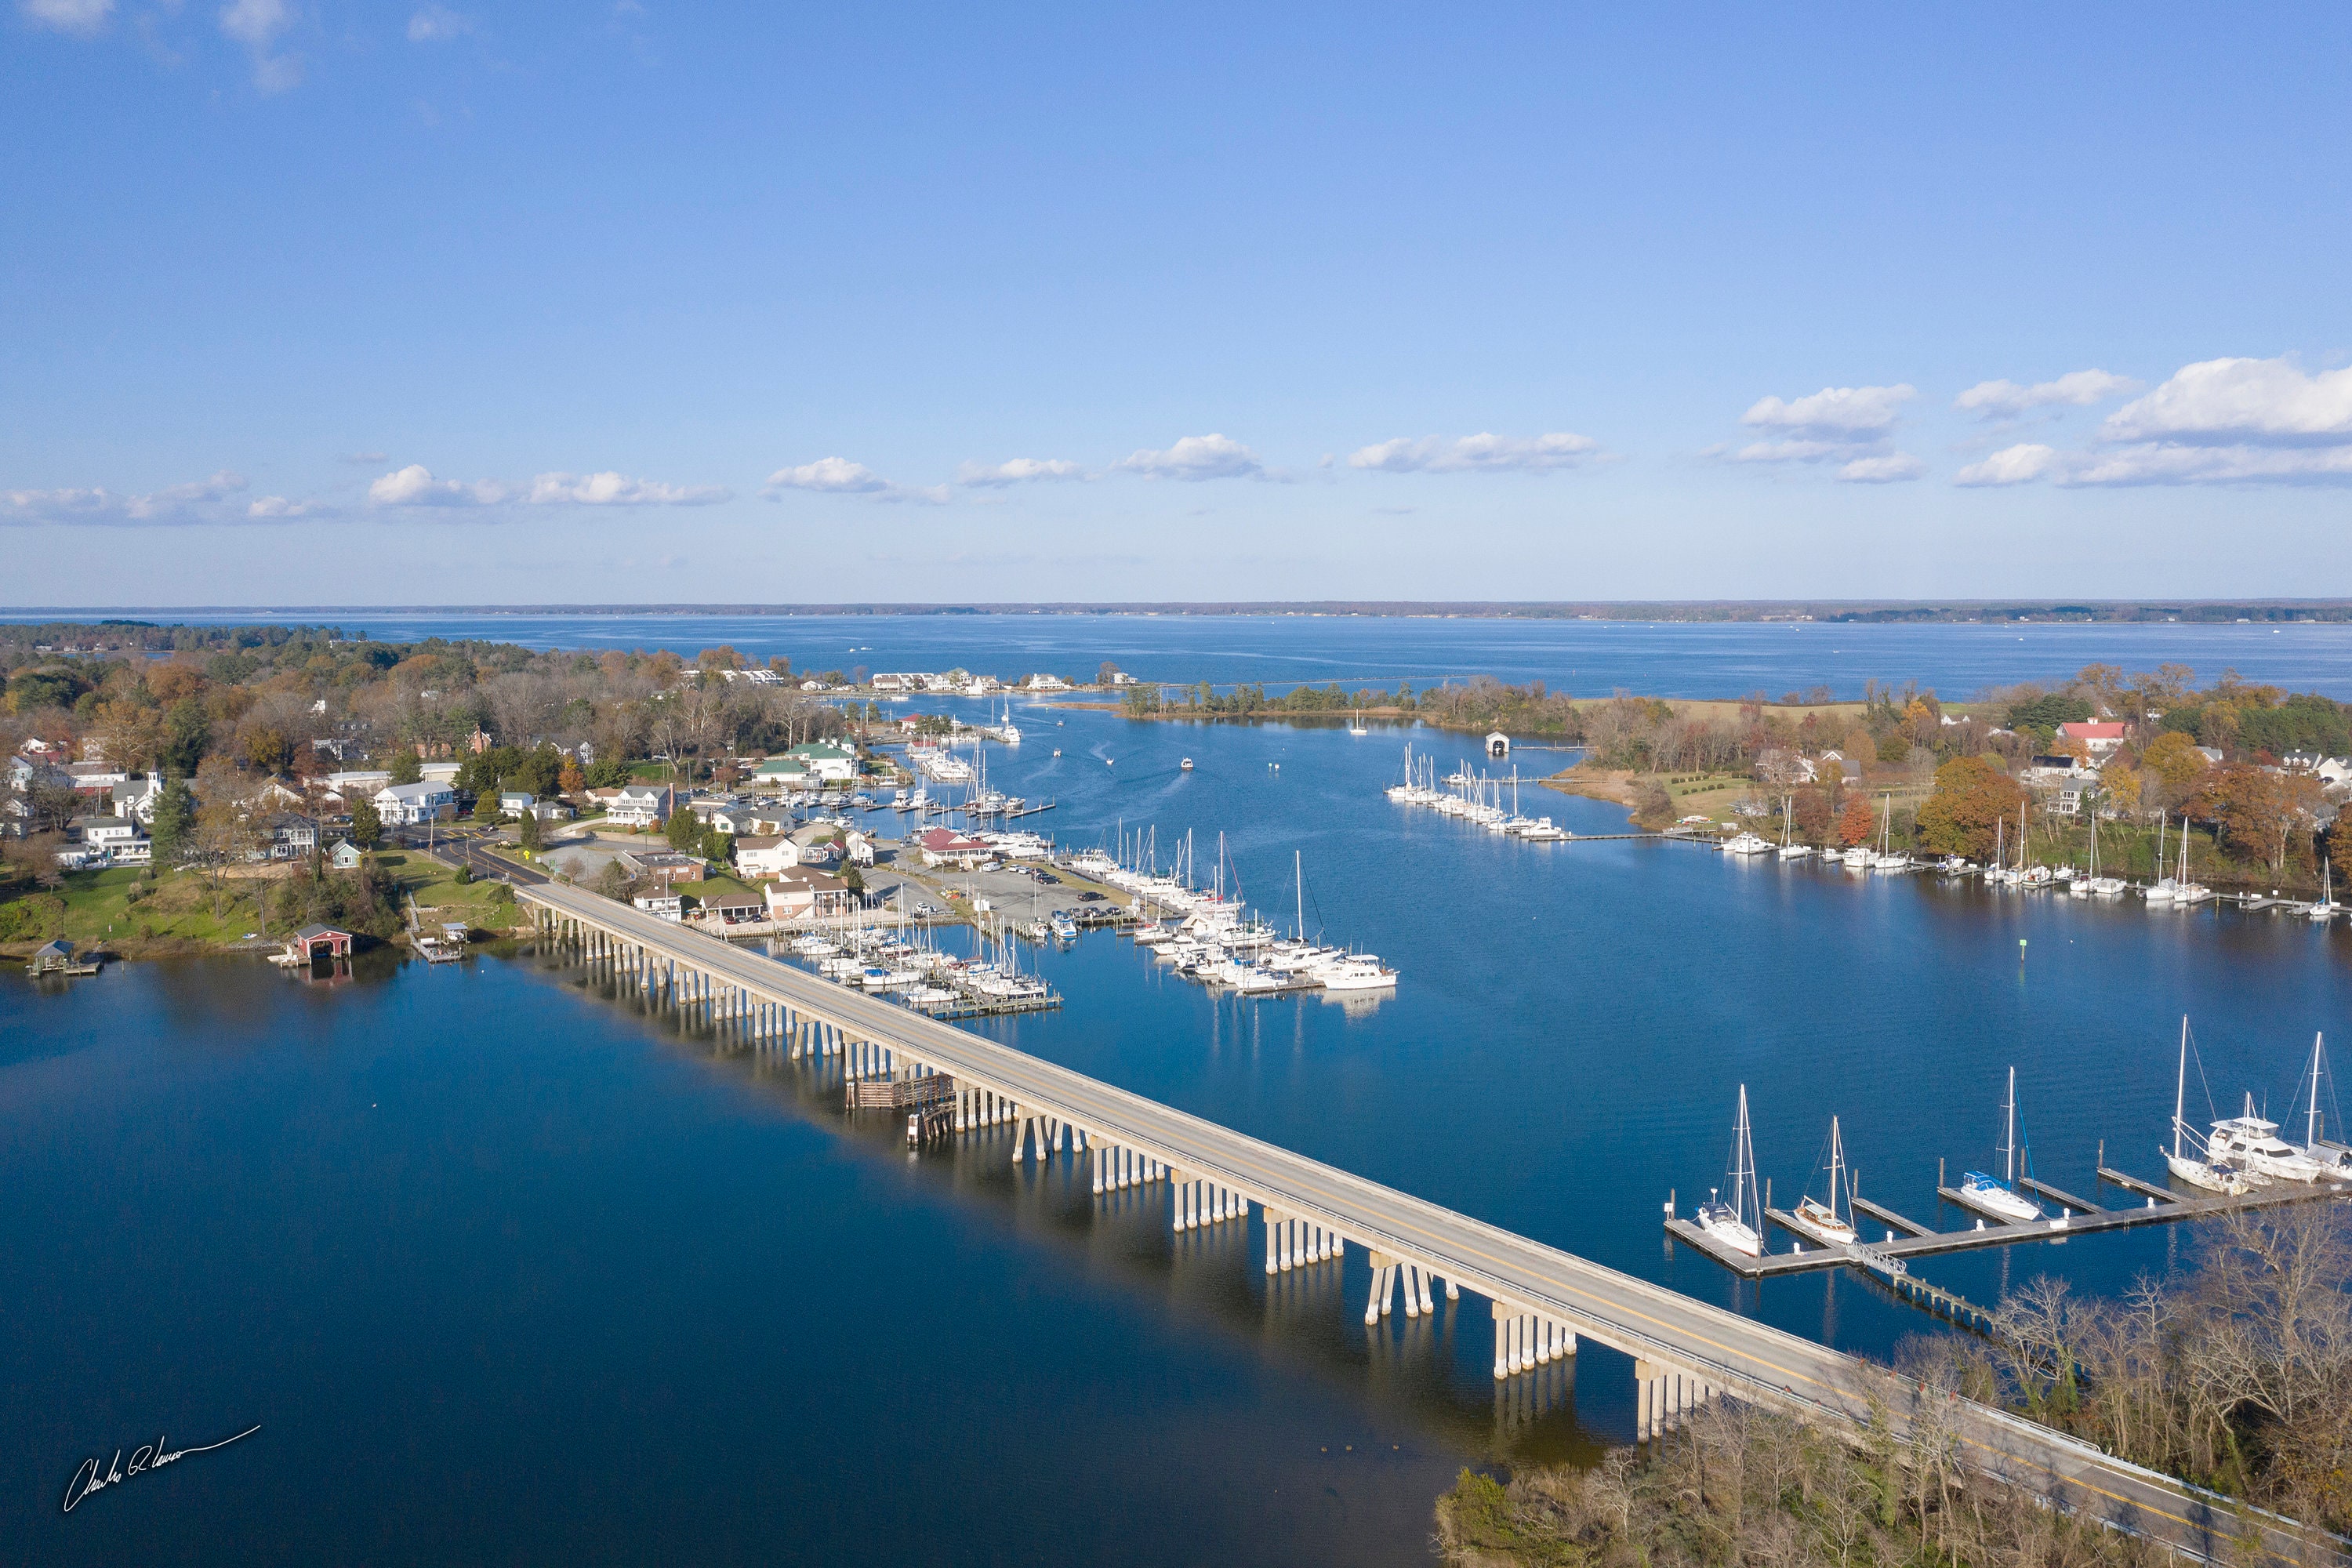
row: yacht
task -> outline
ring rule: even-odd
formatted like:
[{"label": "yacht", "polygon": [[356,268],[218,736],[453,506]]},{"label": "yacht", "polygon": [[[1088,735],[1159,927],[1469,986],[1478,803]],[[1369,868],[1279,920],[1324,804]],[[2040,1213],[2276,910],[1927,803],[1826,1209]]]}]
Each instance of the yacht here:
[{"label": "yacht", "polygon": [[2005,1107],[2005,1142],[1998,1152],[2005,1155],[2004,1175],[1998,1177],[1980,1172],[1967,1172],[1957,1195],[1961,1203],[2006,1224],[2030,1223],[2045,1217],[2039,1205],[2016,1191],[2018,1143],[2014,1066],[2009,1069],[2009,1091]]},{"label": "yacht", "polygon": [[1381,964],[1376,955],[1356,952],[1308,972],[1328,990],[1337,992],[1360,992],[1394,989],[1398,982],[1398,971]]},{"label": "yacht", "polygon": [[1192,759],[1188,756],[1180,760],[1180,771],[1193,771],[1194,763]]},{"label": "yacht", "polygon": [[1722,847],[1725,853],[1743,858],[1763,855],[1773,852],[1776,847],[1768,840],[1751,831],[1743,831],[1724,844]]},{"label": "yacht", "polygon": [[1740,1085],[1730,1163],[1727,1176],[1734,1195],[1728,1205],[1720,1199],[1720,1189],[1711,1190],[1709,1201],[1696,1207],[1696,1225],[1710,1239],[1749,1257],[1761,1257],[1761,1205],[1757,1192],[1747,1095],[1744,1084]]},{"label": "yacht", "polygon": [[1052,919],[1051,925],[1053,935],[1058,940],[1064,942],[1074,942],[1078,934],[1078,929],[1075,921],[1066,912],[1057,911]]},{"label": "yacht", "polygon": [[2331,1178],[2334,1170],[2277,1137],[2278,1124],[2256,1114],[2250,1091],[2241,1116],[2213,1121],[2206,1148],[2215,1160],[2224,1162],[2253,1176],[2268,1180],[2315,1183]]},{"label": "yacht", "polygon": [[1834,1115],[1829,1137],[1827,1163],[1828,1201],[1816,1200],[1808,1190],[1790,1219],[1798,1230],[1826,1246],[1849,1246],[1858,1238],[1852,1216],[1850,1181],[1843,1160],[1839,1120]]},{"label": "yacht", "polygon": [[1554,824],[1551,818],[1547,816],[1538,817],[1520,830],[1519,837],[1531,841],[1557,841],[1564,839],[1570,836]]}]

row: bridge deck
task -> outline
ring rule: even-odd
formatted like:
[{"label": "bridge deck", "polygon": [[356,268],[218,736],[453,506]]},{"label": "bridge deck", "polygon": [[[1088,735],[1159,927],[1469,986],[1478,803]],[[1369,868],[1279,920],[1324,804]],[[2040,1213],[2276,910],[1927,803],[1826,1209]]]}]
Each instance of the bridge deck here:
[{"label": "bridge deck", "polygon": [[[1210,1179],[1244,1194],[1275,1215],[1308,1220],[1390,1259],[1414,1263],[1508,1310],[1564,1320],[1580,1335],[1737,1396],[1862,1425],[1875,1406],[1902,1430],[1926,1392],[1860,1360],[1117,1088],[577,889],[516,877],[518,900],[707,975],[713,983],[828,1022],[853,1037],[887,1044],[906,1061],[947,1073],[1087,1131],[1096,1140],[1140,1151],[1189,1179]],[[2235,1522],[2228,1511],[2166,1478],[2110,1458],[2093,1447],[1985,1406],[1965,1405],[1958,1419],[1962,1443],[1978,1467],[2045,1491],[2055,1484],[2104,1513],[2129,1510],[2147,1531],[2202,1557],[2227,1552]],[[1889,1254],[1977,1243],[1969,1237],[1914,1237],[1882,1247]],[[1803,1255],[1806,1267],[1843,1260],[1827,1248]],[[1673,1222],[1678,1239],[1696,1233]]]}]

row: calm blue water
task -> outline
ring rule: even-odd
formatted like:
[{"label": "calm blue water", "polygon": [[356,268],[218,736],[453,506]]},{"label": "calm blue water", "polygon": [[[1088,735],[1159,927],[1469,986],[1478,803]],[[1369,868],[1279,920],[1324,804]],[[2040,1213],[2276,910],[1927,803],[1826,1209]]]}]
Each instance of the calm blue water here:
[{"label": "calm blue water", "polygon": [[[1591,697],[1621,689],[1664,696],[1721,698],[1829,685],[1841,699],[1859,698],[1866,680],[1917,681],[1956,700],[1999,684],[2062,679],[2095,661],[2147,670],[2165,661],[2186,664],[2209,679],[2232,667],[2249,679],[2352,699],[2352,624],[2270,627],[2127,624],[2032,626],[1721,624],[1289,616],[1235,617],[1025,615],[861,616],[358,614],[289,616],[386,639],[483,637],[536,647],[671,649],[687,655],[724,643],[761,659],[782,653],[802,669],[933,670],[961,666],[1009,679],[1042,670],[1088,680],[1105,658],[1150,681],[1237,683],[1421,683],[1486,674]],[[250,613],[149,616],[201,624],[250,624],[260,617]]]},{"label": "calm blue water", "polygon": [[[0,981],[0,1529],[32,1562],[606,1561],[1056,1562],[1116,1550],[1140,1562],[1423,1562],[1431,1500],[1463,1462],[1584,1455],[1631,1432],[1627,1366],[1592,1348],[1534,1411],[1498,1408],[1484,1305],[1367,1335],[1360,1254],[1341,1280],[1264,1278],[1256,1235],[1172,1240],[1156,1198],[1097,1205],[1064,1166],[1012,1168],[990,1142],[910,1160],[888,1126],[845,1127],[829,1079],[725,1056],[525,953],[434,972],[381,964],[331,988],[233,962],[123,966],[65,990]],[[1833,1111],[1871,1196],[1933,1224],[1938,1158],[1954,1172],[1991,1159],[2005,1068],[2015,1063],[2037,1170],[2089,1196],[2096,1155],[2149,1176],[2171,1101],[2178,1018],[2192,1014],[2216,1095],[2288,1102],[2314,1028],[2345,1037],[2352,932],[2230,912],[2179,916],[1729,860],[1682,846],[1511,842],[1385,801],[1404,731],[1153,724],[1034,707],[1020,751],[990,750],[991,782],[1059,805],[1032,823],[1077,845],[1156,824],[1163,855],[1189,826],[1206,865],[1220,829],[1244,890],[1287,924],[1293,851],[1304,857],[1310,921],[1401,966],[1402,989],[1369,1007],[1310,996],[1218,1002],[1109,935],[1041,958],[1067,1008],[992,1026],[1023,1047],[1797,1331],[1875,1353],[1928,1321],[1843,1273],[1745,1286],[1663,1238],[1660,1206],[1721,1181],[1736,1086],[1749,1085],[1759,1162],[1783,1204],[1805,1183]],[[2113,1291],[2194,1251],[2179,1226],[1926,1262],[1923,1274],[1982,1301],[2039,1271]],[[153,1438],[204,1442],[262,1421],[261,1436],[56,1512],[80,1458]],[[1617,825],[1613,807],[1538,794],[1522,803],[1588,832]],[[1416,731],[1447,765],[1462,742]]]}]

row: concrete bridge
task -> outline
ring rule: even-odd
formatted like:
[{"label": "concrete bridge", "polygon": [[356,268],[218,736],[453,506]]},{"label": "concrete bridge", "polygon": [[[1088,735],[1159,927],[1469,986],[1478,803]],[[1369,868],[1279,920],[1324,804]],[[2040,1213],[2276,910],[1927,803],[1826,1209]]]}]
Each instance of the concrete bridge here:
[{"label": "concrete bridge", "polygon": [[[1635,1365],[1638,1435],[1651,1438],[1701,1403],[1722,1394],[1853,1428],[1883,1417],[1898,1436],[1955,1446],[1962,1464],[2203,1559],[2230,1556],[2250,1521],[2229,1503],[2020,1418],[1905,1382],[1889,1371],[1203,1120],[604,898],[515,873],[516,892],[543,937],[659,1001],[765,1050],[836,1057],[852,1076],[952,1079],[953,1130],[1011,1129],[1009,1159],[1087,1160],[1095,1191],[1163,1184],[1176,1229],[1260,1224],[1269,1274],[1364,1251],[1372,1268],[1365,1321],[1433,1311],[1435,1292],[1486,1300],[1495,1324],[1494,1376],[1507,1381],[1574,1354],[1588,1341],[1630,1357]],[[2273,1554],[2286,1562],[2337,1561],[2327,1540],[2283,1520],[2253,1516]]]}]

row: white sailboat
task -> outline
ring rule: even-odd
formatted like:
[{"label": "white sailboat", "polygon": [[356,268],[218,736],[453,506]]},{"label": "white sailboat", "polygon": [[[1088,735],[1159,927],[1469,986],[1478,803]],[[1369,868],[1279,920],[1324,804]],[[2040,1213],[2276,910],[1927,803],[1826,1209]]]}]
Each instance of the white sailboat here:
[{"label": "white sailboat", "polygon": [[2328,921],[2341,911],[2341,906],[2332,899],[2332,865],[2329,859],[2323,859],[2323,890],[2320,900],[2310,905],[2306,911],[2307,917],[2315,921]]},{"label": "white sailboat", "polygon": [[1349,733],[1354,736],[1365,736],[1370,732],[1362,722],[1360,710],[1352,712]]},{"label": "white sailboat", "polygon": [[1801,859],[1809,857],[1812,852],[1811,847],[1801,843],[1792,842],[1792,795],[1783,795],[1783,835],[1776,855],[1780,860]]},{"label": "white sailboat", "polygon": [[1889,874],[1895,874],[1910,870],[1913,865],[1912,857],[1906,852],[1894,852],[1891,848],[1891,825],[1892,797],[1890,793],[1883,797],[1884,804],[1881,847],[1876,858],[1871,864],[1873,869]]},{"label": "white sailboat", "polygon": [[2185,1120],[2185,1074],[2189,1047],[2189,1020],[2185,1015],[2182,1023],[2172,1142],[2166,1156],[2168,1172],[2175,1177],[2192,1185],[2232,1196],[2242,1195],[2257,1184],[2239,1170],[2213,1157],[2203,1137],[2189,1129]]},{"label": "white sailboat", "polygon": [[2004,1108],[2005,1123],[2004,1142],[1998,1152],[2004,1155],[2004,1175],[1998,1177],[1980,1172],[1967,1172],[1958,1193],[1960,1202],[2004,1223],[2029,1223],[2045,1217],[2039,1205],[2016,1191],[2018,1159],[2018,1125],[2014,1066],[2009,1068],[2008,1094]]},{"label": "white sailboat", "polygon": [[1739,1087],[1738,1106],[1727,1178],[1734,1196],[1728,1205],[1720,1200],[1720,1188],[1711,1191],[1709,1201],[1696,1207],[1696,1225],[1712,1239],[1751,1257],[1761,1257],[1760,1227],[1762,1223],[1760,1198],[1758,1194],[1746,1089],[1744,1083]]},{"label": "white sailboat", "polygon": [[[2325,1067],[2322,1036],[2315,1034],[2309,1074],[2311,1086],[2306,1125],[2306,1140],[2298,1152],[2324,1167],[2330,1180],[2352,1181],[2352,1150],[2323,1140],[2322,1133],[2326,1125],[2315,1100]],[[2340,1135],[2341,1114],[2339,1106],[2337,1117]]]},{"label": "white sailboat", "polygon": [[1843,1160],[1840,1122],[1833,1114],[1825,1168],[1828,1178],[1828,1201],[1815,1199],[1808,1189],[1790,1217],[1796,1228],[1815,1240],[1829,1246],[1847,1246],[1856,1241],[1857,1233],[1852,1219],[1851,1181]]}]

